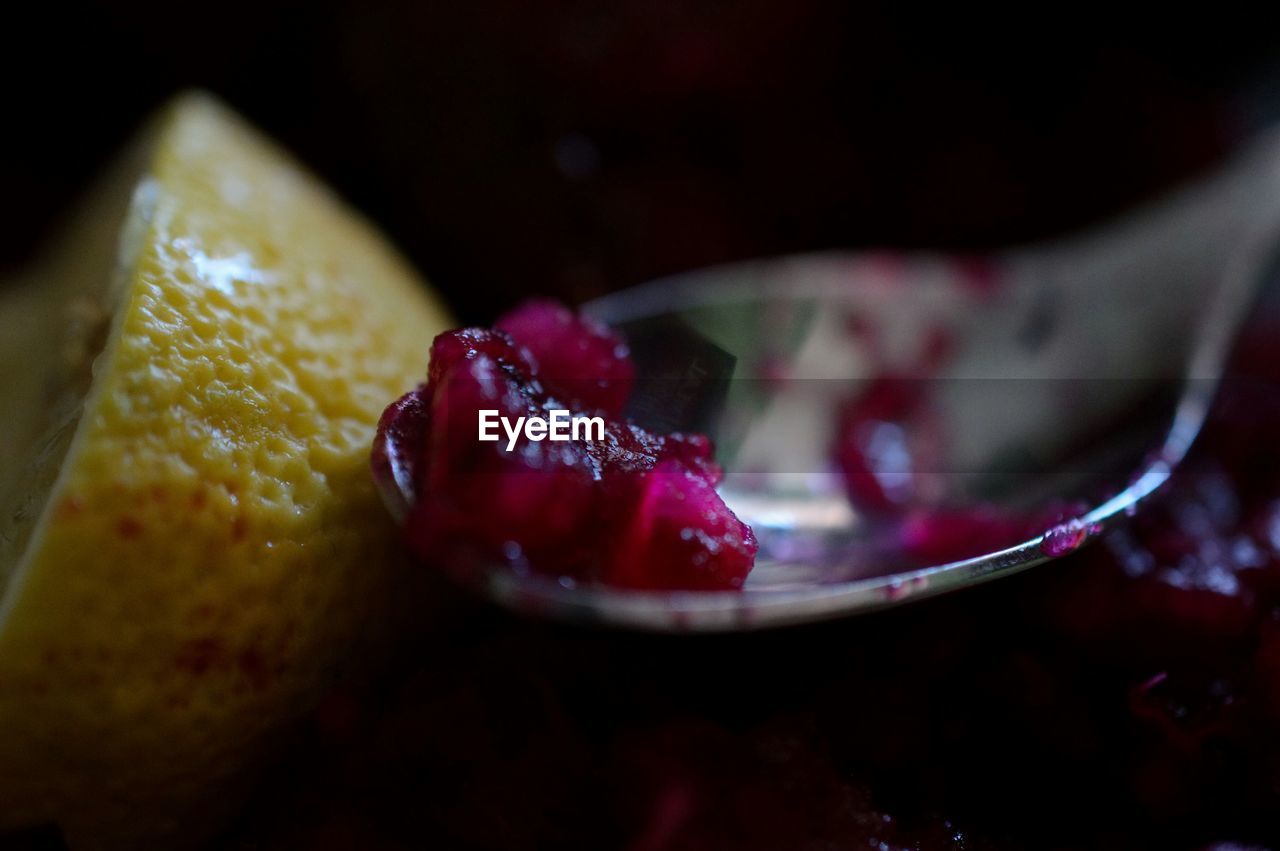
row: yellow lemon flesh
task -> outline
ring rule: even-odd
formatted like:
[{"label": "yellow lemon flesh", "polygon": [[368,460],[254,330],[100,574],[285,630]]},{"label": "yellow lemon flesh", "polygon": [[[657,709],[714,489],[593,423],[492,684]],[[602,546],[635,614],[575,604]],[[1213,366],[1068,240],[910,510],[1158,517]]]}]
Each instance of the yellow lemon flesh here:
[{"label": "yellow lemon flesh", "polygon": [[205,837],[244,788],[247,772],[391,609],[402,567],[368,470],[368,449],[381,408],[421,378],[428,343],[448,322],[415,275],[375,232],[269,143],[207,97],[192,94],[167,109],[70,232],[36,283],[0,294],[0,706],[0,829],[56,822],[73,848],[171,847]]}]

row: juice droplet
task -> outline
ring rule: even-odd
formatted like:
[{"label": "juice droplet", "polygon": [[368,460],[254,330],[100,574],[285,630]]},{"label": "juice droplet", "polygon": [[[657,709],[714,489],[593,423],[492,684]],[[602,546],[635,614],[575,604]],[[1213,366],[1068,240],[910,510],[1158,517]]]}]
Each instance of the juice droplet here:
[{"label": "juice droplet", "polygon": [[1045,533],[1041,542],[1041,549],[1044,554],[1052,558],[1062,557],[1078,549],[1087,539],[1094,530],[1080,519],[1072,519],[1054,526]]}]

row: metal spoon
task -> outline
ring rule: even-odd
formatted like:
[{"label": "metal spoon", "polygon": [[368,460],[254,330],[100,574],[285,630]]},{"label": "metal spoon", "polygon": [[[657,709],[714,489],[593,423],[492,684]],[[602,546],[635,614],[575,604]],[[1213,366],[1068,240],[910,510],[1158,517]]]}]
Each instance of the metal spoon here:
[{"label": "metal spoon", "polygon": [[[1039,565],[1061,549],[1043,533],[965,560],[914,566],[885,542],[884,525],[849,501],[830,452],[838,409],[886,369],[926,390],[928,416],[867,437],[885,491],[908,483],[929,506],[989,505],[1031,513],[1051,499],[1085,500],[1073,529],[1089,538],[1156,492],[1183,458],[1202,426],[1233,339],[1273,270],[1273,251],[1280,242],[1280,133],[1261,138],[1216,174],[1085,236],[979,258],[926,254],[820,254],[749,262],[676,276],[596,300],[584,309],[622,331],[632,343],[640,378],[634,415],[664,428],[694,428],[712,434],[727,472],[722,492],[729,506],[755,529],[762,545],[756,568],[741,592],[648,593],[585,587],[498,570],[486,579],[489,595],[507,606],[548,616],[663,631],[731,631],[855,615],[967,587]],[[895,458],[912,440],[929,448],[927,464],[905,472]]]}]

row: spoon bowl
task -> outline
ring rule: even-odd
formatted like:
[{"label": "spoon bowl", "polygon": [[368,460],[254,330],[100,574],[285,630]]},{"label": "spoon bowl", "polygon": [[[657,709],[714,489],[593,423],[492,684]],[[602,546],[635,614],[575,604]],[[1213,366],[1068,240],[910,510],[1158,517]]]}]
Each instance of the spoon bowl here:
[{"label": "spoon bowl", "polygon": [[[757,566],[741,592],[627,592],[496,570],[484,577],[488,594],[506,606],[547,616],[660,631],[724,631],[790,624],[869,612],[1006,576],[1068,553],[1138,506],[1166,483],[1204,423],[1231,343],[1268,275],[1280,231],[1280,140],[1268,136],[1213,176],[1090,234],[978,258],[935,254],[830,253],[754,261],[681,275],[608,296],[583,308],[627,337],[637,366],[637,387],[629,415],[646,428],[707,432],[716,442],[726,474],[721,495],[761,540]],[[929,528],[950,523],[947,547],[931,546]],[[974,515],[1008,522],[972,523]]]}]

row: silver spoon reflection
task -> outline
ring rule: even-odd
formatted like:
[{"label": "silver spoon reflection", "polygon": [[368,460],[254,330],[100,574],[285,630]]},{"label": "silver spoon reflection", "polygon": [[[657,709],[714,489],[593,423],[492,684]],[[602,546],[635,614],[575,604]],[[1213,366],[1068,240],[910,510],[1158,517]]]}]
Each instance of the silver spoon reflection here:
[{"label": "silver spoon reflection", "polygon": [[[486,579],[488,594],[504,605],[538,615],[663,631],[731,631],[853,615],[925,598],[1016,573],[1075,548],[1157,491],[1184,457],[1202,426],[1232,341],[1271,273],[1272,250],[1280,241],[1280,138],[1267,136],[1219,172],[1173,196],[1083,237],[974,259],[939,255],[823,254],[750,262],[682,275],[607,296],[584,309],[623,332],[632,346],[640,381],[632,414],[643,425],[704,431],[715,439],[727,475],[721,490],[729,506],[755,529],[762,546],[754,571],[740,592],[638,592],[583,586],[495,569]],[[1053,500],[1082,504],[1068,541],[1052,529],[963,560],[915,566],[897,556],[875,519],[849,500],[830,453],[839,404],[886,370],[927,389],[930,434],[914,435],[912,423],[867,438],[887,493],[906,472],[895,452],[912,442],[926,446],[927,461],[911,470],[913,497],[940,507],[986,504],[1031,513]],[[920,353],[940,339],[947,354],[922,366]]]}]

